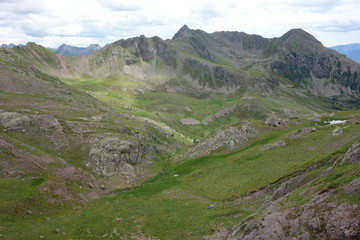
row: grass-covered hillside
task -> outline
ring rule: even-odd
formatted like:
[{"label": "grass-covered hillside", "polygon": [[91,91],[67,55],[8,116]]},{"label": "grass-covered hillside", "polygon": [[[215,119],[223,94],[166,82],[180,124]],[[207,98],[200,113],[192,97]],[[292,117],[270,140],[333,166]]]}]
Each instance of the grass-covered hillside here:
[{"label": "grass-covered hillside", "polygon": [[[279,212],[291,208],[294,213],[292,218],[297,218],[296,210],[309,203],[319,194],[328,195],[323,204],[352,206],[341,214],[350,214],[356,219],[356,211],[352,213],[352,208],[357,206],[359,199],[358,190],[350,193],[346,191],[348,185],[359,177],[359,162],[349,162],[341,163],[342,156],[352,144],[360,139],[358,125],[342,125],[343,133],[338,136],[331,136],[335,126],[331,125],[320,126],[306,121],[299,122],[296,120],[283,127],[273,129],[263,126],[261,135],[253,139],[238,150],[224,154],[216,154],[171,165],[136,188],[115,191],[96,200],[85,203],[78,203],[71,208],[57,213],[44,212],[29,205],[27,211],[20,213],[4,212],[2,216],[4,233],[11,239],[27,237],[37,239],[40,235],[50,239],[109,239],[113,238],[124,239],[199,239],[211,235],[228,236],[237,224],[248,222],[274,212]],[[271,201],[279,187],[294,178],[296,183],[280,195],[276,201]],[[28,191],[35,191],[45,183],[37,184],[33,181],[28,183],[21,182]],[[280,140],[284,140],[287,145],[266,150],[262,147]],[[319,226],[319,229],[311,229],[310,233],[315,239],[322,233],[327,233],[327,228]],[[308,223],[302,222],[294,232],[283,233],[296,235],[305,230]],[[8,188],[2,195],[8,201],[23,197],[11,195]],[[313,132],[300,132],[307,127],[314,128]],[[20,184],[3,180],[3,183],[14,185]],[[318,218],[324,218],[320,210]],[[343,217],[334,214],[334,219]],[[21,195],[31,194],[22,191]],[[324,205],[318,205],[319,211]],[[352,222],[357,221],[350,218]]]}]

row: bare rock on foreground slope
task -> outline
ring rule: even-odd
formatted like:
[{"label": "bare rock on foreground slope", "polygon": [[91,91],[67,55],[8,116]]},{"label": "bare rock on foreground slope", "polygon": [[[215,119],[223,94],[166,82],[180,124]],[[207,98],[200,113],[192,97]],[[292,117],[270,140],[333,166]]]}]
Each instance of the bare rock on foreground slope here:
[{"label": "bare rock on foreground slope", "polygon": [[[300,175],[285,182],[275,191],[271,199],[269,208],[265,211],[265,215],[252,221],[242,223],[233,228],[227,239],[231,240],[268,239],[318,239],[341,240],[346,239],[350,240],[360,239],[360,206],[351,202],[337,201],[338,194],[354,195],[359,193],[360,182],[358,177],[354,179],[343,187],[340,191],[327,189],[323,191],[316,191],[310,194],[307,202],[297,206],[285,208],[280,199],[286,194],[291,192],[304,184],[306,175]],[[360,160],[360,142],[355,142],[342,157],[342,163],[346,162],[353,163]],[[306,196],[312,191],[308,189],[297,194],[299,196]],[[325,175],[321,174],[320,178]]]},{"label": "bare rock on foreground slope", "polygon": [[350,162],[360,161],[360,141],[358,141],[353,144],[344,155],[342,159],[341,163]]},{"label": "bare rock on foreground slope", "polygon": [[134,140],[121,140],[116,137],[105,137],[105,138],[96,143],[92,145],[90,150],[89,155],[95,165],[95,172],[102,174],[106,176],[112,176],[117,174],[134,175],[134,166],[139,163],[146,162],[151,160],[153,154],[153,150],[147,146],[138,142]]},{"label": "bare rock on foreground slope", "polygon": [[264,151],[269,150],[275,148],[283,147],[286,146],[286,142],[284,140],[281,140],[271,143],[263,145],[260,149],[260,150]]},{"label": "bare rock on foreground slope", "polygon": [[270,126],[275,127],[283,125],[285,123],[283,119],[274,114],[268,114],[266,120],[265,119],[264,124]]},{"label": "bare rock on foreground slope", "polygon": [[236,148],[241,144],[247,141],[250,137],[254,137],[257,133],[256,129],[255,129],[254,125],[248,122],[243,122],[240,126],[236,125],[228,127],[227,129],[218,129],[206,139],[197,144],[185,153],[179,157],[187,157],[194,158],[202,156],[210,153],[215,150],[219,149],[224,148],[231,150]]},{"label": "bare rock on foreground slope", "polygon": [[243,234],[236,238],[228,238],[241,240],[254,239],[329,239],[333,240],[348,239],[358,239],[360,233],[359,230],[360,223],[358,217],[360,213],[359,207],[354,205],[346,204],[337,205],[333,203],[327,203],[326,201],[330,195],[324,194],[315,197],[309,202],[301,207],[298,212],[293,209],[288,209],[284,211],[271,213],[258,220],[251,222],[244,230]]},{"label": "bare rock on foreground slope", "polygon": [[13,112],[4,112],[0,113],[0,123],[3,127],[5,132],[6,131],[26,131],[26,128],[30,126],[30,118],[27,116],[23,115],[19,113]]}]

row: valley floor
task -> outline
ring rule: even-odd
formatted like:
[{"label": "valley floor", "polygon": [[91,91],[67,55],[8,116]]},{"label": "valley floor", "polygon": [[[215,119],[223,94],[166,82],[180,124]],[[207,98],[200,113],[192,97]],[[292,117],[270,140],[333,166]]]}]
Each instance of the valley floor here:
[{"label": "valley floor", "polygon": [[[261,236],[261,232],[254,233],[257,227],[246,227],[251,220],[267,218],[268,214],[277,214],[285,218],[297,219],[300,208],[312,203],[318,196],[323,195],[326,203],[318,206],[320,212],[323,206],[331,206],[332,210],[342,206],[346,209],[340,214],[347,214],[351,210],[354,215],[347,218],[351,224],[359,224],[359,183],[359,161],[341,163],[343,156],[353,143],[360,140],[360,125],[348,123],[339,125],[316,125],[312,122],[294,120],[288,125],[277,127],[263,127],[262,133],[237,150],[224,154],[219,153],[204,157],[180,162],[167,167],[160,173],[136,187],[124,190],[116,190],[97,199],[65,206],[51,212],[42,212],[41,208],[35,209],[28,207],[23,212],[8,209],[1,212],[0,227],[0,237],[6,239],[238,239],[251,239],[255,236]],[[326,223],[313,229],[305,222],[294,222],[295,226],[274,221],[280,229],[275,229],[268,239],[279,239],[303,235],[305,240],[329,234]],[[1,209],[16,208],[16,198],[32,198],[31,188],[37,188],[41,183],[25,187],[18,183],[21,179],[3,178],[1,180]],[[347,239],[355,239],[359,234],[357,225],[349,228],[350,234]],[[342,133],[334,136],[333,130],[341,125]],[[340,216],[334,214],[334,227],[341,220]],[[12,187],[17,187],[20,194],[25,196],[15,196]],[[325,217],[319,212],[318,217],[321,221]],[[280,145],[272,144],[280,141],[286,142]],[[288,215],[283,212],[289,210],[294,213]],[[356,187],[350,191],[350,182]],[[342,116],[349,113],[338,113]],[[311,127],[311,131],[303,130]]]}]

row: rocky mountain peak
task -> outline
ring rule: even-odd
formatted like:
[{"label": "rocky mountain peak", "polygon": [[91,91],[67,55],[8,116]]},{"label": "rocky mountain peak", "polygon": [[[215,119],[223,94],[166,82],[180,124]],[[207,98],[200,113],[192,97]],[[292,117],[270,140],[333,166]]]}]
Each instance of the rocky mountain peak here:
[{"label": "rocky mountain peak", "polygon": [[90,44],[88,48],[91,48],[89,47],[94,48],[100,48],[102,47],[98,44]]},{"label": "rocky mountain peak", "polygon": [[191,34],[191,30],[187,25],[183,25],[185,26],[181,27],[179,31],[174,35],[172,39],[174,40],[183,38],[191,35],[192,33]]},{"label": "rocky mountain peak", "polygon": [[64,49],[68,46],[65,44],[63,44],[59,46],[58,49],[59,50]]},{"label": "rocky mountain peak", "polygon": [[298,28],[299,29],[292,29],[287,32],[282,36],[280,38],[285,44],[288,43],[294,43],[294,42],[298,43],[307,44],[311,43],[311,45],[321,46],[322,47],[323,46],[321,42],[319,41],[313,36],[307,32],[302,29]]}]

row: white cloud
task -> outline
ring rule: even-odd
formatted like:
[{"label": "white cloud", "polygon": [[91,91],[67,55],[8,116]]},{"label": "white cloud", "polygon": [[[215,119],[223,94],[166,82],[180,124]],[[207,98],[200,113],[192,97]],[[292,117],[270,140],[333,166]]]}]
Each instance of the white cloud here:
[{"label": "white cloud", "polygon": [[[104,0],[100,2],[101,5],[112,10],[113,11],[135,11],[146,8],[145,7],[145,6],[139,2],[128,2],[113,0]],[[146,3],[148,3],[147,1]]]},{"label": "white cloud", "polygon": [[360,1],[356,0],[257,0],[247,1],[225,0],[192,0],[174,1],[154,0],[150,1],[142,0],[135,1],[101,0],[6,0],[0,0],[0,43],[25,43],[32,40],[47,46],[56,47],[61,44],[66,43],[81,46],[87,46],[90,42],[103,44],[123,38],[138,36],[142,34],[149,36],[157,35],[165,39],[172,37],[183,24],[187,24],[190,28],[201,29],[208,32],[224,30],[229,31],[242,31],[267,37],[279,37],[291,28],[301,28],[313,34],[327,46],[351,42],[359,42],[360,16],[357,11],[360,7]]},{"label": "white cloud", "polygon": [[339,45],[343,45],[353,43],[359,43],[360,41],[360,30],[356,31],[344,32],[322,32],[310,31],[310,33],[317,37],[317,39],[323,43],[326,47],[329,47]]}]

